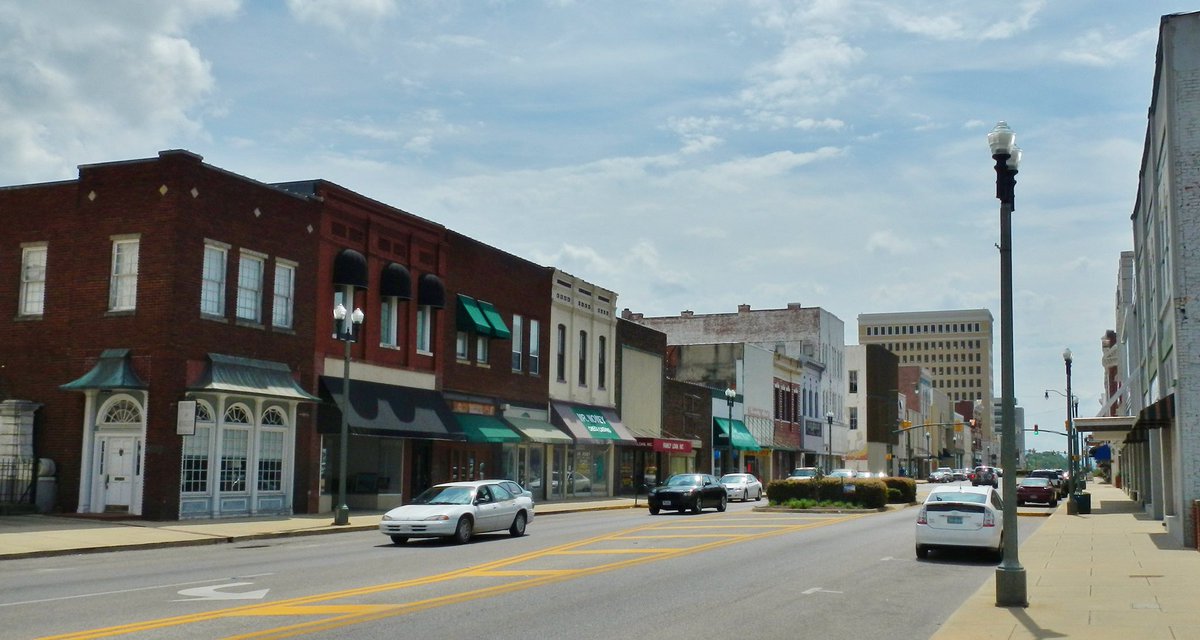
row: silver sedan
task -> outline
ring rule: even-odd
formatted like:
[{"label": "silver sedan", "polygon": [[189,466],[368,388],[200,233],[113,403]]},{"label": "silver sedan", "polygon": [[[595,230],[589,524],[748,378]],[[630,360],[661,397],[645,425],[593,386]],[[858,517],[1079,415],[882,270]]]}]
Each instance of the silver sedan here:
[{"label": "silver sedan", "polygon": [[719,481],[725,488],[730,500],[736,499],[746,501],[752,498],[757,501],[763,497],[763,485],[753,474],[745,473],[730,473],[722,476]]}]

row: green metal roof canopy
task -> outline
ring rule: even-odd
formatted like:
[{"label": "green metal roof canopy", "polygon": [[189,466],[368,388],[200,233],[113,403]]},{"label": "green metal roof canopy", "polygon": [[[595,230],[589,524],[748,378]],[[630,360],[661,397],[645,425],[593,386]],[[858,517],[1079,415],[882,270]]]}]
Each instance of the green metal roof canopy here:
[{"label": "green metal roof canopy", "polygon": [[733,448],[744,450],[756,450],[761,448],[759,444],[750,433],[741,420],[735,420],[731,421],[724,418],[714,418],[715,422],[722,432],[730,441]]},{"label": "green metal roof canopy", "polygon": [[78,379],[60,386],[60,389],[78,391],[97,389],[146,389],[147,385],[140,378],[133,369],[129,357],[130,349],[108,349],[103,351],[97,363],[86,373]]}]

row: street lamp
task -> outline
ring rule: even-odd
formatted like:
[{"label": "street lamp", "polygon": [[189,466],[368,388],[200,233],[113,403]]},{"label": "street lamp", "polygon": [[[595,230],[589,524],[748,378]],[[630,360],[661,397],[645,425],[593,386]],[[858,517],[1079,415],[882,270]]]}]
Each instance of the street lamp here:
[{"label": "street lamp", "polygon": [[[728,426],[730,441],[730,450],[732,453],[733,423],[733,409],[737,393],[732,387],[727,387],[725,393],[728,409]],[[713,464],[712,475],[718,475],[716,463],[716,442],[714,433],[713,448]]]},{"label": "street lamp", "polygon": [[931,434],[927,427],[925,433],[926,446],[927,466],[926,473],[927,477],[932,468],[933,453],[931,447]]},{"label": "street lamp", "polygon": [[1072,416],[1071,392],[1072,388],[1072,367],[1073,359],[1071,350],[1067,348],[1063,353],[1066,377],[1066,396],[1067,400],[1065,425],[1068,438],[1068,500],[1067,509],[1068,515],[1077,515],[1078,506],[1075,498],[1076,490],[1076,453],[1077,447]]},{"label": "street lamp", "polygon": [[827,421],[828,429],[827,454],[827,464],[831,470],[833,468],[832,461],[832,430],[834,415],[831,411],[828,411],[825,416]]},{"label": "street lamp", "polygon": [[350,398],[349,394],[350,378],[351,343],[355,342],[358,328],[364,322],[364,313],[360,308],[356,308],[348,316],[346,308],[340,302],[334,309],[333,314],[337,328],[337,338],[344,342],[343,404],[341,414],[339,460],[338,505],[335,510],[333,525],[349,525],[349,509],[346,498],[347,480],[348,427],[348,415],[350,407]]},{"label": "street lamp", "polygon": [[1002,478],[1003,494],[1003,559],[996,571],[996,606],[1027,606],[1026,574],[1018,559],[1018,523],[1015,503],[1016,489],[1016,459],[1014,353],[1013,337],[1012,234],[1011,216],[1015,206],[1015,184],[1022,153],[1015,143],[1015,134],[1005,121],[1000,121],[988,135],[988,144],[995,164],[996,180],[996,196],[1000,203],[1000,242],[999,246],[1001,278],[1001,352],[1002,358],[1001,467],[1007,471]]}]

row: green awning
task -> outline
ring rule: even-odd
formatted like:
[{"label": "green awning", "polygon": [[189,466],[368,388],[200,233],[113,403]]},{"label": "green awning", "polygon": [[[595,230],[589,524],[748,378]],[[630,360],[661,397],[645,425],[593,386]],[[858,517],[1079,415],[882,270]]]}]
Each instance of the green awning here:
[{"label": "green awning", "polygon": [[493,332],[492,328],[475,299],[461,294],[457,294],[457,303],[456,326],[459,331],[470,331],[485,336],[491,336]]},{"label": "green awning", "polygon": [[320,401],[319,397],[309,394],[300,387],[292,376],[290,369],[286,364],[277,362],[211,353],[208,355],[210,363],[197,383],[188,388],[192,391],[220,392],[308,401]]},{"label": "green awning", "polygon": [[98,361],[90,370],[78,379],[60,386],[61,389],[79,391],[105,389],[148,389],[146,383],[142,381],[133,369],[129,357],[130,349],[107,349],[102,352]]},{"label": "green awning", "polygon": [[513,443],[522,441],[521,436],[510,428],[497,417],[485,415],[455,413],[454,418],[465,435],[468,442],[483,443]]},{"label": "green awning", "polygon": [[509,417],[503,419],[532,442],[547,444],[573,444],[572,437],[546,421],[529,418]]},{"label": "green awning", "polygon": [[760,449],[760,445],[750,433],[741,420],[735,420],[731,421],[724,418],[714,418],[714,421],[717,425],[725,439],[730,443],[733,448],[744,450],[756,450]]},{"label": "green awning", "polygon": [[502,339],[507,339],[511,337],[511,333],[497,309],[490,303],[482,300],[478,300],[478,305],[491,327],[493,336]]}]

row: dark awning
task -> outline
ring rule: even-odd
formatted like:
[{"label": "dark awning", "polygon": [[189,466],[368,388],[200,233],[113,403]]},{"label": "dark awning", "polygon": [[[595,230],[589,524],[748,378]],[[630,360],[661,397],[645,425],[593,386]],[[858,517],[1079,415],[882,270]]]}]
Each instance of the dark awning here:
[{"label": "dark awning", "polygon": [[560,402],[553,402],[555,424],[563,428],[574,437],[576,444],[595,445],[617,444],[628,445],[636,445],[636,440],[628,431],[612,409],[601,407]]},{"label": "dark awning", "polygon": [[98,361],[90,370],[78,379],[60,386],[61,389],[79,391],[105,389],[145,389],[149,387],[140,378],[133,369],[129,357],[130,349],[107,349],[102,352]]},{"label": "dark awning", "polygon": [[492,328],[475,300],[468,296],[458,293],[456,309],[456,330],[473,332],[479,335],[488,336],[492,335]]},{"label": "dark awning", "polygon": [[468,442],[485,443],[513,443],[522,441],[521,436],[501,420],[493,416],[473,414],[455,413],[454,417],[461,430],[465,435]]},{"label": "dark awning", "polygon": [[1144,408],[1139,412],[1135,427],[1141,428],[1160,428],[1170,426],[1175,417],[1175,411],[1174,394],[1172,393]]},{"label": "dark awning", "polygon": [[490,303],[482,300],[478,300],[478,305],[486,319],[492,330],[491,333],[494,337],[502,339],[507,339],[511,337],[511,333],[497,309]]},{"label": "dark awning", "polygon": [[358,288],[366,288],[368,284],[366,259],[361,252],[346,248],[340,251],[335,258],[333,268],[333,284],[339,286],[351,285]]},{"label": "dark awning", "polygon": [[386,297],[393,297],[403,300],[410,300],[412,296],[412,284],[410,272],[403,266],[396,263],[390,263],[382,270],[380,285],[380,295]]},{"label": "dark awning", "polygon": [[721,432],[718,437],[724,441],[717,444],[731,447],[743,450],[756,450],[760,448],[759,444],[750,433],[741,420],[730,420],[723,418],[713,418]]},{"label": "dark awning", "polygon": [[418,303],[424,306],[428,306],[440,309],[445,307],[445,288],[440,278],[432,273],[426,273],[421,276],[418,283]]},{"label": "dark awning", "polygon": [[192,391],[221,392],[307,401],[320,401],[318,397],[310,394],[301,388],[292,376],[290,368],[285,364],[277,362],[210,353],[208,366],[197,383],[188,388]]},{"label": "dark awning", "polygon": [[[444,440],[465,440],[464,434],[458,430],[454,416],[439,392],[433,390],[419,389],[358,380],[352,380],[350,386],[350,407],[347,415],[350,432],[357,435]],[[341,413],[344,409],[343,380],[337,377],[321,376],[320,383],[321,404],[318,419],[318,431],[323,434],[340,433]]]}]

